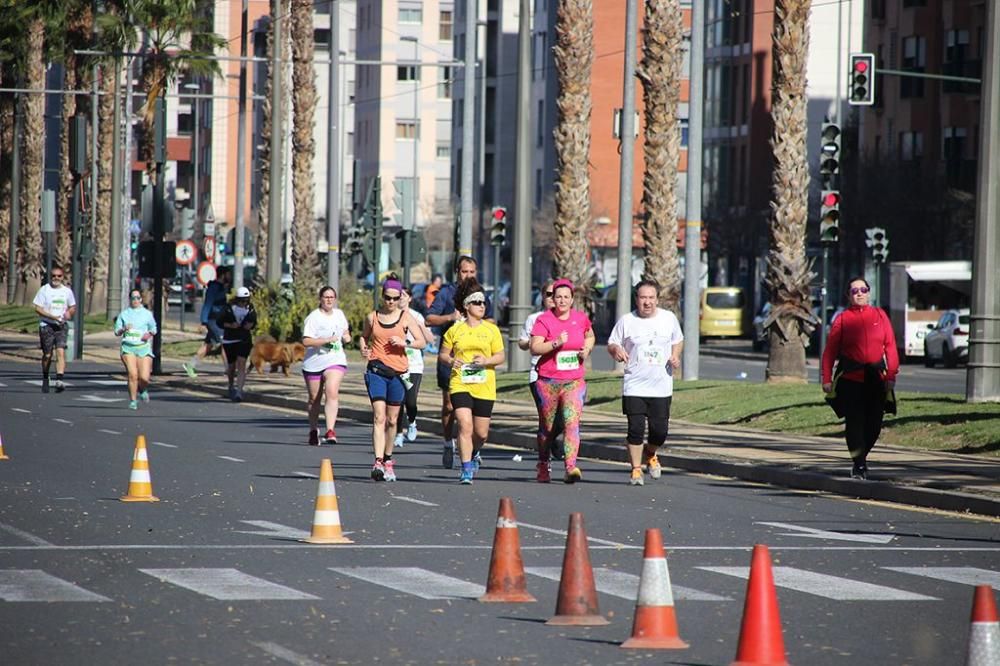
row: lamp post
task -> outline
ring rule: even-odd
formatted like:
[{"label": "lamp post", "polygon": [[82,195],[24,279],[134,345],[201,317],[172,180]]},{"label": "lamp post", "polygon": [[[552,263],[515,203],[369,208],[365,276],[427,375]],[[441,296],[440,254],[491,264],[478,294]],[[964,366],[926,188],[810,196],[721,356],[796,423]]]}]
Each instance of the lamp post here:
[{"label": "lamp post", "polygon": [[[201,89],[200,82],[184,84],[184,88],[194,93],[191,99],[194,109],[194,122],[192,148],[193,179],[191,198],[194,216],[194,228],[198,230],[200,213],[199,198],[200,174],[199,170],[200,164],[200,99],[198,95]],[[180,330],[185,331],[184,314],[186,306],[186,288],[188,280],[188,266],[184,265],[182,269],[182,278],[180,302]]]},{"label": "lamp post", "polygon": [[419,51],[419,41],[417,37],[411,36],[401,36],[399,41],[411,42],[413,46],[413,60],[415,64],[412,66],[414,76],[412,80],[413,86],[413,104],[414,124],[413,147],[413,180],[412,195],[414,200],[413,205],[413,221],[415,227],[419,214],[417,203],[419,199],[419,142],[420,126],[419,105],[420,79],[415,76],[420,70],[416,63],[420,60]]}]

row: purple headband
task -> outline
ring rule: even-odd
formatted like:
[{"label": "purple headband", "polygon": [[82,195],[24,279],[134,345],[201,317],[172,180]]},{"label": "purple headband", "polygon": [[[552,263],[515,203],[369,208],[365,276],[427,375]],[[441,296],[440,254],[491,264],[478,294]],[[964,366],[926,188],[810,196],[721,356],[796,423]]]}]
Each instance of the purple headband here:
[{"label": "purple headband", "polygon": [[561,287],[565,287],[569,288],[571,292],[575,292],[575,288],[571,280],[564,278],[556,280],[553,284],[552,287],[553,294],[556,289]]},{"label": "purple headband", "polygon": [[387,279],[383,282],[382,287],[383,291],[387,289],[393,289],[398,291],[402,291],[402,285],[400,281],[393,279]]}]

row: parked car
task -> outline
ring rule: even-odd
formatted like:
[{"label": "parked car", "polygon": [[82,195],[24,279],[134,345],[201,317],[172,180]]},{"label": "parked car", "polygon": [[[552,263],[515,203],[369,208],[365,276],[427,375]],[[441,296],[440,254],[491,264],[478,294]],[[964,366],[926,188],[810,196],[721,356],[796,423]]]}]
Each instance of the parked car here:
[{"label": "parked car", "polygon": [[762,351],[768,348],[769,342],[769,336],[768,331],[764,328],[764,324],[771,310],[771,303],[766,301],[759,312],[752,321],[753,335],[752,345],[753,351]]},{"label": "parked car", "polygon": [[946,310],[941,316],[934,328],[926,333],[923,344],[924,352],[924,363],[926,367],[933,367],[939,361],[946,367],[954,367],[960,362],[968,362],[970,310],[966,309],[954,310]]},{"label": "parked car", "polygon": [[700,326],[700,335],[705,338],[712,337],[741,337],[745,335],[746,303],[743,289],[739,287],[709,287],[702,290],[701,299]]},{"label": "parked car", "polygon": [[185,285],[179,276],[170,281],[167,297],[167,303],[171,306],[179,306],[183,304],[186,311],[193,311],[197,295],[196,286],[193,280],[188,280]]}]

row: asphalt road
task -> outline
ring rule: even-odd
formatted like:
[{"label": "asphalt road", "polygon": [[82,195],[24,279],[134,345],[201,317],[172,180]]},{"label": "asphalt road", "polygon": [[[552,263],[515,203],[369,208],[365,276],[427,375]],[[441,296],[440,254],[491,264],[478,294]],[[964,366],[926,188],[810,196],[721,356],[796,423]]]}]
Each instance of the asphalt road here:
[{"label": "asphalt road", "polygon": [[[800,664],[963,664],[973,583],[1000,585],[999,523],[948,514],[912,511],[698,475],[671,473],[640,488],[627,486],[625,467],[583,460],[584,481],[574,486],[536,484],[533,457],[514,460],[515,451],[491,448],[474,486],[460,486],[455,471],[442,470],[436,439],[427,436],[397,452],[397,484],[376,484],[368,479],[371,460],[368,426],[343,421],[336,447],[308,448],[303,414],[152,388],[153,401],[130,413],[115,368],[77,363],[69,391],[42,396],[29,365],[0,362],[0,431],[9,459],[0,463],[0,654],[11,664],[148,663],[442,663],[611,664],[616,663],[729,664],[736,652],[751,545],[764,542],[771,547],[789,662]],[[665,534],[681,635],[692,647],[682,652],[625,651],[617,647],[630,633],[644,529],[658,526]],[[568,513],[584,512],[605,628],[554,627],[543,624],[554,612]],[[514,497],[533,604],[482,604],[475,600],[486,581],[498,498]],[[340,513],[354,545],[319,547],[298,542],[311,529],[320,460],[333,459]],[[135,438],[147,438],[153,489],[160,503],[118,502],[127,487]]]}]

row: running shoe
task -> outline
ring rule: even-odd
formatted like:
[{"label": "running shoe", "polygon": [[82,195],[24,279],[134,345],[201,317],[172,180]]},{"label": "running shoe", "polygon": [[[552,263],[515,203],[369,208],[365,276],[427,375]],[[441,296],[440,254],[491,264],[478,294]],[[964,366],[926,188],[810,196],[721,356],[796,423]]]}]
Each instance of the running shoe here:
[{"label": "running shoe", "polygon": [[637,468],[632,468],[630,477],[629,484],[635,486],[640,486],[644,485],[644,480],[643,473],[641,467],[635,467]]},{"label": "running shoe", "polygon": [[57,379],[54,384],[54,388],[56,393],[62,393],[65,389],[65,385],[63,381],[59,379]]},{"label": "running shoe", "polygon": [[236,390],[234,386],[229,386],[227,392],[227,396],[230,400],[234,400],[235,398]]},{"label": "running shoe", "polygon": [[418,435],[418,431],[415,422],[410,422],[406,432],[406,439],[411,442],[415,441]]},{"label": "running shoe", "polygon": [[549,483],[551,479],[549,464],[546,462],[539,462],[536,466],[536,480],[540,483]]},{"label": "running shoe", "polygon": [[310,430],[308,440],[308,444],[312,446],[319,446],[320,442],[319,441],[318,432],[315,430]]},{"label": "running shoe", "polygon": [[566,470],[564,478],[564,483],[568,484],[572,484],[581,479],[582,479],[582,472],[579,467],[574,466]]},{"label": "running shoe", "polygon": [[395,482],[397,478],[394,471],[394,460],[388,460],[384,462],[384,480],[387,482]]},{"label": "running shoe", "polygon": [[49,393],[50,389],[49,377],[43,377],[41,389],[42,393]]},{"label": "running shoe", "polygon": [[661,477],[662,469],[656,453],[648,458],[647,463],[647,469],[649,476],[653,479],[658,479]]},{"label": "running shoe", "polygon": [[463,468],[460,477],[460,483],[464,485],[471,485],[473,482],[474,471],[470,468]]},{"label": "running shoe", "polygon": [[135,400],[130,400],[129,403],[128,408],[131,410],[137,410],[138,408],[138,402]]},{"label": "running shoe", "polygon": [[376,460],[371,471],[371,479],[377,482],[385,480],[385,467],[383,462]]},{"label": "running shoe", "polygon": [[866,464],[862,463],[860,464],[854,463],[852,467],[851,478],[855,479],[864,480],[868,480],[868,470]]},{"label": "running shoe", "polygon": [[404,447],[404,433],[397,433],[394,439],[394,447]]},{"label": "running shoe", "polygon": [[480,452],[476,451],[472,459],[476,473],[477,473],[482,465],[482,460]]},{"label": "running shoe", "polygon": [[182,363],[182,367],[188,376],[188,377],[193,379],[197,377],[196,369],[191,365],[187,363]]},{"label": "running shoe", "polygon": [[146,403],[150,402],[150,397],[148,391],[149,390],[143,390],[143,391],[139,393],[139,397],[142,401]]},{"label": "running shoe", "polygon": [[454,465],[455,449],[454,443],[450,440],[446,440],[443,445],[442,452],[442,466],[446,469],[452,469]]},{"label": "running shoe", "polygon": [[328,429],[325,434],[324,439],[325,444],[333,445],[337,444],[337,437],[335,431],[332,429]]}]

